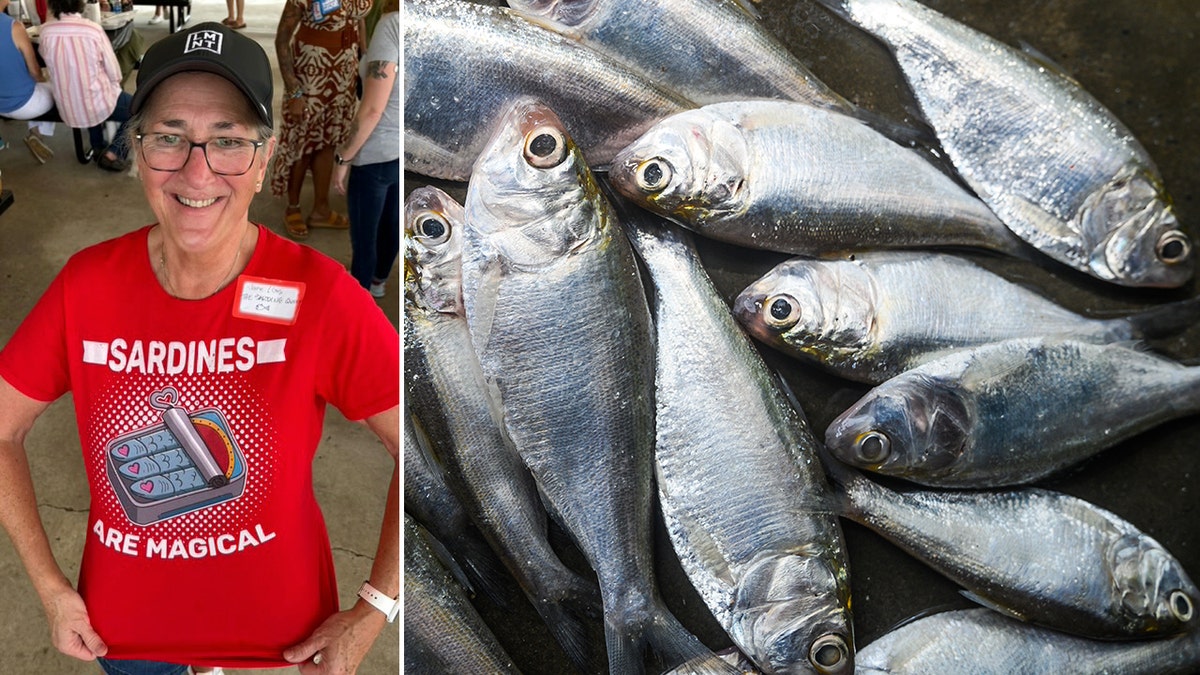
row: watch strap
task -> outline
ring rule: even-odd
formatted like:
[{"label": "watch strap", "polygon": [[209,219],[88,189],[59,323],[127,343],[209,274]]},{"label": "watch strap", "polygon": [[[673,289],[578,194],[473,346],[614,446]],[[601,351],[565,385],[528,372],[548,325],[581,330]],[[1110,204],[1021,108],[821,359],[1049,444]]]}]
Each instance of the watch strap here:
[{"label": "watch strap", "polygon": [[400,605],[399,598],[391,598],[373,587],[368,581],[364,581],[358,592],[358,596],[365,600],[374,607],[384,614],[389,623],[393,622],[399,613]]}]

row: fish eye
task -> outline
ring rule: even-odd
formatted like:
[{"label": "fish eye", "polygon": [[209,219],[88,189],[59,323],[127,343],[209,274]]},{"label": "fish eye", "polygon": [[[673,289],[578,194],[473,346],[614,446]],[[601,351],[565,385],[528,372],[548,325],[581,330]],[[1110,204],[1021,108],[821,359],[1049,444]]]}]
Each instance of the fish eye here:
[{"label": "fish eye", "polygon": [[567,144],[564,135],[558,130],[551,127],[538,127],[526,134],[523,154],[527,162],[536,168],[550,168],[561,164],[567,155]]},{"label": "fish eye", "polygon": [[445,219],[433,213],[424,213],[418,215],[415,219],[414,232],[417,239],[423,243],[436,245],[444,242],[450,238],[450,225]]},{"label": "fish eye", "polygon": [[809,651],[809,660],[819,673],[832,673],[842,668],[849,657],[849,651],[845,641],[841,636],[834,634],[827,634],[814,641]]},{"label": "fish eye", "polygon": [[856,442],[856,453],[858,458],[866,463],[877,464],[887,459],[891,451],[889,438],[882,432],[872,430],[859,437]]},{"label": "fish eye", "polygon": [[1162,235],[1157,243],[1156,252],[1159,260],[1167,264],[1174,264],[1184,261],[1190,256],[1191,246],[1187,237],[1181,232],[1173,230]]},{"label": "fish eye", "polygon": [[658,192],[666,188],[672,178],[673,172],[670,164],[663,159],[657,157],[645,161],[638,165],[635,175],[635,179],[639,188],[646,192]]},{"label": "fish eye", "polygon": [[1190,620],[1193,616],[1193,605],[1192,601],[1188,595],[1182,591],[1177,590],[1171,593],[1169,600],[1170,608],[1175,617],[1181,621],[1186,622]]},{"label": "fish eye", "polygon": [[767,309],[763,319],[772,328],[778,330],[787,330],[798,323],[802,314],[800,304],[791,296],[783,294],[768,297],[762,305]]}]

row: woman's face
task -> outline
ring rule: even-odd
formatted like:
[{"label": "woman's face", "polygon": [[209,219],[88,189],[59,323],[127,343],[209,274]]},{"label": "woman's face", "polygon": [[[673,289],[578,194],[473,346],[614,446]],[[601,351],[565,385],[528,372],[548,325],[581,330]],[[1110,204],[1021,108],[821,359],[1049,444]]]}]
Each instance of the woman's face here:
[{"label": "woman's face", "polygon": [[[273,138],[258,150],[250,169],[244,174],[236,176],[218,175],[211,171],[200,148],[192,148],[187,163],[178,171],[157,171],[148,166],[139,146],[135,148],[139,173],[149,205],[157,217],[166,238],[186,252],[203,253],[231,236],[241,237],[248,219],[248,209],[255,194],[260,190],[274,143]],[[225,78],[209,73],[189,72],[172,76],[157,86],[144,110],[145,122],[140,130],[142,134],[172,134],[195,143],[202,143],[218,137],[233,137],[257,141],[257,120],[243,94]]]}]

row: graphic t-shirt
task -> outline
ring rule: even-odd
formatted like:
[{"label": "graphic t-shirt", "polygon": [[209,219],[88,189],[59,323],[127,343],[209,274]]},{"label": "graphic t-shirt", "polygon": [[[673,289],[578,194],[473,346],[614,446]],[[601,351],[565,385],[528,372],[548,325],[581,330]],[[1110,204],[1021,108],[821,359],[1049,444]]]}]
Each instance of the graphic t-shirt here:
[{"label": "graphic t-shirt", "polygon": [[156,280],[147,250],[148,227],[89,248],[73,256],[0,354],[0,375],[25,395],[46,402],[72,391],[92,499],[79,583],[93,626],[109,646],[108,657],[247,667],[285,665],[281,650],[300,642],[339,606],[328,536],[312,487],[312,462],[321,434],[326,402],[354,421],[381,413],[399,404],[399,339],[395,328],[339,263],[260,228],[256,249],[239,280],[204,300],[179,300],[168,295]]}]

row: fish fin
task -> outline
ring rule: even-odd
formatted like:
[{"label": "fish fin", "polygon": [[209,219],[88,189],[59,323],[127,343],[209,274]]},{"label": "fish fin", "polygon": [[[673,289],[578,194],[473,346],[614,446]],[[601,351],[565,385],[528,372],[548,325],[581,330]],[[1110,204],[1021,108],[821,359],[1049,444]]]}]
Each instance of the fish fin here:
[{"label": "fish fin", "polygon": [[[741,675],[758,672],[740,652],[735,649],[734,650],[717,654],[701,656],[687,661],[669,671],[668,675],[731,674],[735,673]],[[725,665],[720,665],[718,661]]]},{"label": "fish fin", "polygon": [[[647,646],[669,667],[687,664],[688,668],[686,672],[698,675],[733,675],[740,672],[733,666],[712,652],[696,637],[683,626],[669,610],[656,599],[656,614],[643,628],[643,638]],[[610,672],[633,672],[635,671],[614,670],[610,652]]]},{"label": "fish fin", "polygon": [[1194,297],[1151,308],[1124,318],[1132,330],[1135,337],[1145,339],[1160,338],[1175,335],[1200,322],[1200,297]]},{"label": "fish fin", "polygon": [[585,42],[582,34],[573,24],[566,20],[551,18],[508,6],[508,11],[540,29],[545,30],[572,41],[581,43]]},{"label": "fish fin", "polygon": [[733,586],[736,582],[727,560],[721,552],[718,544],[696,520],[679,509],[668,509],[664,504],[663,511],[664,520],[674,520],[668,527],[686,538],[686,547],[693,551],[700,560],[702,568],[728,586]]},{"label": "fish fin", "polygon": [[1076,78],[1069,73],[1060,65],[1043,52],[1039,50],[1028,42],[1021,40],[1018,44],[1022,52],[1033,61],[1047,70],[1057,75],[1071,83],[1076,87],[1083,88]]},{"label": "fish fin", "polygon": [[507,571],[489,544],[473,531],[460,533],[454,544],[455,560],[461,559],[459,572],[471,580],[470,587],[474,589],[472,593],[481,595],[502,609],[509,609],[513,606],[506,588]]},{"label": "fish fin", "polygon": [[419,530],[433,554],[455,580],[465,591],[470,596],[476,596],[476,591],[468,576],[455,557],[450,552],[446,545],[435,537],[422,525]]},{"label": "fish fin", "polygon": [[603,670],[600,656],[593,647],[588,625],[592,621],[598,620],[602,613],[597,589],[578,575],[571,574],[564,592],[557,598],[536,602],[536,608],[550,632],[572,662],[581,672],[591,673]]},{"label": "fish fin", "polygon": [[1010,608],[1004,607],[967,590],[960,590],[960,594],[969,600],[987,608],[1014,619],[1024,622],[1028,622],[1028,619],[1022,614]]}]

